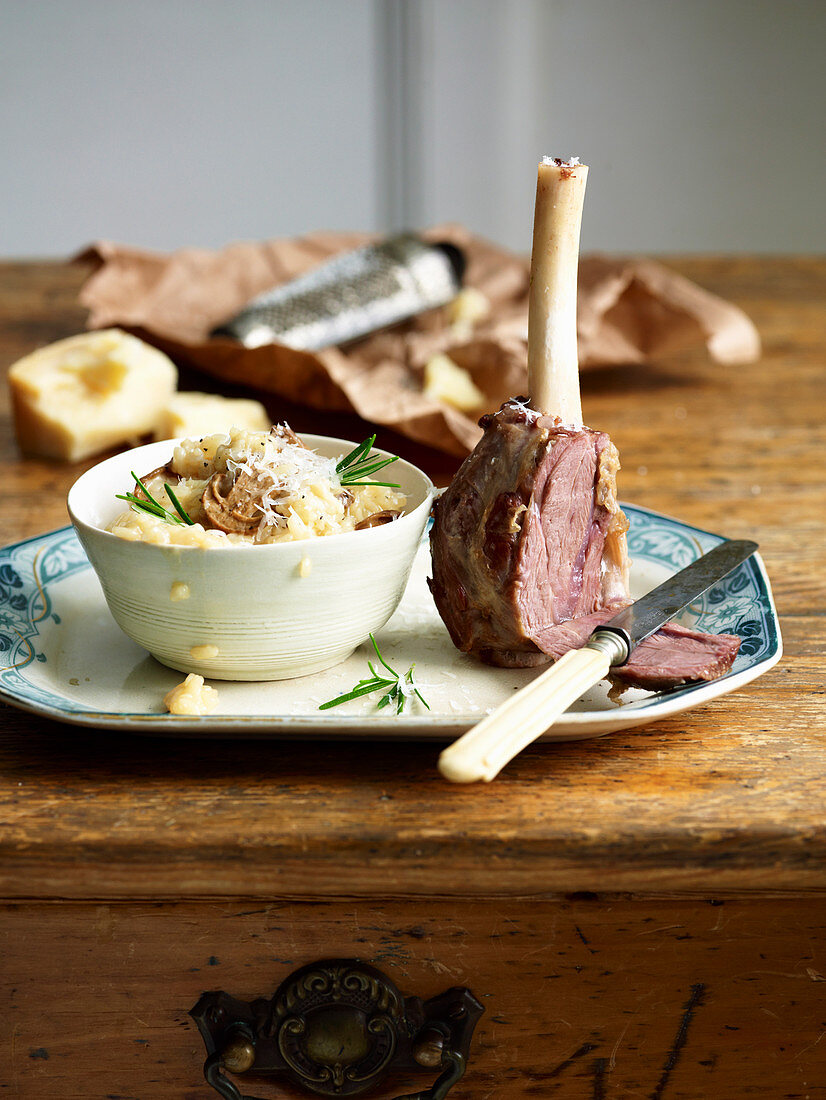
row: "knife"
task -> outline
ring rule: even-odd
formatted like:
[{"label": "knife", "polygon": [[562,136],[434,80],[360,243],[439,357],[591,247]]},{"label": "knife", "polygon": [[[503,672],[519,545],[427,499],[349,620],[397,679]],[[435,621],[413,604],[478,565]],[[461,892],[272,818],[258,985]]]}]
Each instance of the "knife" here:
[{"label": "knife", "polygon": [[726,540],[674,575],[595,630],[582,648],[567,652],[546,671],[518,692],[441,753],[438,768],[445,778],[457,783],[491,781],[508,762],[552,725],[562,713],[586,691],[606,676],[610,668],[625,664],[635,648],[756,551],[757,543],[746,540]]}]

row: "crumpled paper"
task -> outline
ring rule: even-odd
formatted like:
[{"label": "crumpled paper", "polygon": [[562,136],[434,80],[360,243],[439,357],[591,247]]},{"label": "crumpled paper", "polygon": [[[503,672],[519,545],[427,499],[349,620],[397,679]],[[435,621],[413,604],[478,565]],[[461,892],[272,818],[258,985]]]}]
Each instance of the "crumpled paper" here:
[{"label": "crumpled paper", "polygon": [[[444,310],[433,310],[395,328],[369,336],[343,350],[336,347],[310,353],[278,345],[249,349],[228,339],[208,339],[209,332],[266,289],[295,277],[342,251],[358,247],[375,238],[367,234],[320,232],[299,238],[233,244],[217,252],[186,248],[168,255],[108,243],[97,242],[78,257],[96,268],[81,290],[81,303],[89,308],[88,328],[117,326],[131,330],[170,355],[179,365],[192,367],[230,383],[247,385],[318,409],[356,413],[369,422],[388,427],[419,442],[461,457],[474,447],[481,433],[475,417],[429,397],[422,389],[424,366],[432,355],[443,352],[468,372],[487,399],[484,411],[496,409],[506,398],[527,392],[526,350],[529,261],[453,225],[424,231],[425,238],[451,241],[464,250],[468,261],[464,284],[478,288],[490,301],[491,312],[468,332],[451,325]],[[760,337],[743,311],[652,260],[582,257],[579,272],[578,321],[580,366],[646,362],[702,340],[715,360],[731,365],[759,358]]]}]

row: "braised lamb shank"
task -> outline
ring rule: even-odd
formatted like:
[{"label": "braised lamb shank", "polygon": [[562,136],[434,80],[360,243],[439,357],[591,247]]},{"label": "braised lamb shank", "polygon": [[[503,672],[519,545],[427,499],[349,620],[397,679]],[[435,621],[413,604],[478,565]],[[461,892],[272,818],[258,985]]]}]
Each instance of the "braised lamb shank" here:
[{"label": "braised lamb shank", "polygon": [[[437,504],[431,538],[434,600],[456,646],[490,664],[515,667],[541,665],[585,644],[593,630],[629,603],[626,521],[616,499],[617,451],[606,434],[582,425],[576,340],[576,292],[579,234],[588,166],[547,158],[539,165],[531,272],[528,353],[529,398],[514,398],[480,421],[485,433]],[[627,682],[650,688],[662,688],[692,680],[712,679],[730,668],[741,641],[732,635],[712,636],[671,625],[644,642],[615,674]]]}]

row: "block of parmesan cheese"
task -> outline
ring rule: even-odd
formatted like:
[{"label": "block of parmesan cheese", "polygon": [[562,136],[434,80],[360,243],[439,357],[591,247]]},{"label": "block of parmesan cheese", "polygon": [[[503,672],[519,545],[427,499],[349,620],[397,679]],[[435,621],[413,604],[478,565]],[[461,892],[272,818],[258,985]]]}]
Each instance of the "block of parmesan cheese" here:
[{"label": "block of parmesan cheese", "polygon": [[273,424],[261,402],[249,399],[231,398],[196,392],[179,392],[172,395],[160,415],[154,427],[154,436],[156,440],[176,438],[196,438],[227,431],[233,427],[254,431],[268,431]]},{"label": "block of parmesan cheese", "polygon": [[177,384],[177,369],[166,355],[135,337],[116,329],[86,333],[53,343],[24,357],[11,367],[8,375],[17,440],[23,453],[74,462],[124,444],[133,444],[153,429]]}]

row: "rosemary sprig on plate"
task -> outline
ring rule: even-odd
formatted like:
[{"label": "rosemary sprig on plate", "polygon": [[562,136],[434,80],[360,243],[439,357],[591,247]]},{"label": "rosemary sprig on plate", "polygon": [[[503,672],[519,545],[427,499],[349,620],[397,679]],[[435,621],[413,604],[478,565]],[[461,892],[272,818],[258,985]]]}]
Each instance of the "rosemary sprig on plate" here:
[{"label": "rosemary sprig on plate", "polygon": [[372,480],[372,476],[380,470],[397,460],[398,456],[387,458],[380,458],[371,454],[376,438],[374,433],[337,462],[336,469],[342,486],[363,485],[373,484],[393,488],[401,488],[397,483],[379,482]]},{"label": "rosemary sprig on plate", "polygon": [[181,525],[194,525],[194,521],[187,514],[170,485],[165,484],[164,488],[174,508],[174,512],[167,509],[151,494],[142,481],[132,470],[132,477],[146,498],[138,496],[136,493],[116,494],[116,498],[127,501],[134,510],[143,512],[170,523]]},{"label": "rosemary sprig on plate", "polygon": [[429,711],[430,707],[416,685],[413,676],[415,665],[411,665],[407,672],[402,676],[393,669],[382,656],[372,632],[369,636],[378,660],[390,676],[377,671],[372,662],[367,661],[372,677],[360,680],[351,691],[321,704],[318,709],[325,710],[357,698],[379,691],[384,692],[375,707],[380,710],[389,705],[394,705],[397,714],[401,714],[407,701],[415,695]]}]

